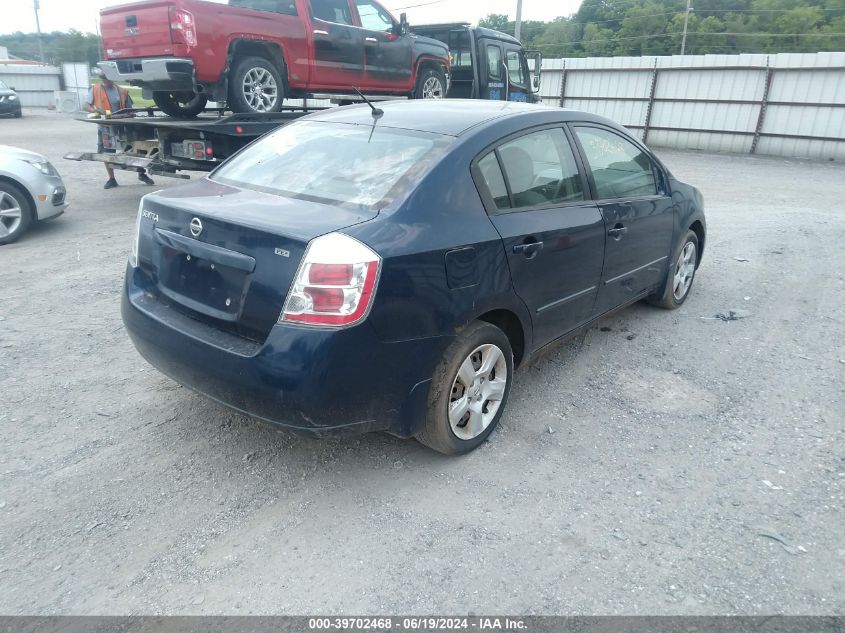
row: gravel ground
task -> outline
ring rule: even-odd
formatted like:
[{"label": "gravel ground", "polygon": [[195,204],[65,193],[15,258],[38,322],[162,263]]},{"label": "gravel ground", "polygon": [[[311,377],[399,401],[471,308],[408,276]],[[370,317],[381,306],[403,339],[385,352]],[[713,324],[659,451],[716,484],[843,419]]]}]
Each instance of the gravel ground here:
[{"label": "gravel ground", "polygon": [[[220,614],[407,613],[630,614],[845,614],[845,405],[844,295],[845,173],[841,164],[673,151],[658,152],[678,177],[702,188],[707,205],[709,241],[690,300],[676,313],[634,305],[519,371],[507,411],[491,441],[470,456],[446,459],[415,443],[378,434],[349,439],[314,441],[264,426],[183,389],[146,364],[127,340],[119,315],[119,292],[139,197],[150,189],[119,171],[120,188],[103,193],[103,166],[61,160],[65,151],[94,148],[94,127],[47,113],[28,112],[23,120],[0,120],[0,142],[37,150],[53,160],[65,177],[72,206],[63,217],[35,228],[17,244],[0,247],[0,601],[2,614]],[[748,310],[748,318],[727,322],[712,317],[728,309]]]}]

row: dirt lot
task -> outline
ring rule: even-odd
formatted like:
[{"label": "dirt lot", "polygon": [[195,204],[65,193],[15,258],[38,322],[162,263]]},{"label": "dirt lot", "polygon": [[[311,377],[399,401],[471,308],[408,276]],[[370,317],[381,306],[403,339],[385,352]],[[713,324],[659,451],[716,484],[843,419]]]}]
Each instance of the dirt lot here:
[{"label": "dirt lot", "polygon": [[[18,243],[0,249],[0,614],[340,613],[841,614],[845,612],[845,348],[845,204],[845,170],[841,164],[670,151],[659,152],[675,174],[704,190],[710,240],[690,300],[676,313],[637,304],[518,372],[508,411],[490,442],[467,458],[444,458],[417,444],[381,435],[322,441],[300,438],[237,415],[173,383],[141,360],[125,335],[119,315],[119,293],[139,197],[150,189],[119,172],[120,189],[104,192],[102,166],[61,160],[64,151],[95,147],[93,126],[34,111],[21,120],[0,120],[0,142],[43,152],[65,176],[71,207],[62,218],[35,228]],[[748,310],[747,318],[728,322],[711,318],[728,309]]]}]

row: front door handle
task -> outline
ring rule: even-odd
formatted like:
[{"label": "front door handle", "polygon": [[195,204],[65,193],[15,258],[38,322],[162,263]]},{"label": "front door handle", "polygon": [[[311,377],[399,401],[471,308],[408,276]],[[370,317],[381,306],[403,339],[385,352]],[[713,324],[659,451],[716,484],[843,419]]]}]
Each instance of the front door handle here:
[{"label": "front door handle", "polygon": [[519,244],[513,246],[513,253],[522,253],[528,257],[532,257],[539,251],[543,248],[543,242],[539,241],[535,242],[530,242]]},{"label": "front door handle", "polygon": [[327,35],[329,34],[327,31],[318,29],[316,29],[313,31],[313,35],[329,36]]},{"label": "front door handle", "polygon": [[607,234],[615,239],[621,239],[622,236],[627,233],[628,228],[618,222],[612,229],[608,230]]},{"label": "front door handle", "polygon": [[366,37],[365,36],[365,41],[375,43],[379,42],[378,41],[378,39],[374,37],[368,37],[370,36]]}]

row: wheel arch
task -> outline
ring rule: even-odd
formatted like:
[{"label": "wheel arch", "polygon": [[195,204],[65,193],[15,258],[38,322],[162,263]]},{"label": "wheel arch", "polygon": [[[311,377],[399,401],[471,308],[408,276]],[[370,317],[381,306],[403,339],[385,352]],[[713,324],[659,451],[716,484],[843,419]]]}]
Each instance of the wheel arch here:
[{"label": "wheel arch", "polygon": [[227,82],[231,71],[238,59],[253,56],[265,58],[276,66],[285,84],[285,90],[289,90],[288,70],[284,55],[284,49],[278,42],[243,37],[234,39],[229,44],[227,63],[225,74]]},{"label": "wheel arch", "polygon": [[695,233],[699,243],[698,248],[696,267],[701,264],[704,249],[706,236],[704,226],[700,220],[696,219],[688,228]]},{"label": "wheel arch", "polygon": [[417,60],[416,65],[415,84],[421,74],[428,69],[432,69],[442,73],[448,78],[448,72],[446,64],[439,58],[429,55],[421,55]]},{"label": "wheel arch", "polygon": [[514,359],[514,367],[519,367],[525,359],[527,346],[525,329],[521,320],[515,312],[502,308],[487,311],[483,315],[478,316],[476,320],[483,321],[494,325],[504,332],[510,342],[513,351]]}]

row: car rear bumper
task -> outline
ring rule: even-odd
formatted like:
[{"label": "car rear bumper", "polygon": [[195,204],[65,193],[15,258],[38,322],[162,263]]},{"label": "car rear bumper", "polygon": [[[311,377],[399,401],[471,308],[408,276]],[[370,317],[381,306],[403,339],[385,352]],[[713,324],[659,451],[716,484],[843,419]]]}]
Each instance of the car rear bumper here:
[{"label": "car rear bumper", "polygon": [[450,341],[448,337],[391,343],[382,342],[367,322],[349,329],[329,330],[287,325],[276,325],[263,344],[243,339],[196,320],[174,309],[133,283],[135,271],[130,265],[122,300],[123,321],[136,348],[147,361],[179,383],[234,409],[275,425],[314,436],[361,433],[387,430],[405,438],[416,434],[424,421],[430,378],[443,351]]},{"label": "car rear bumper", "polygon": [[124,59],[98,62],[100,67],[107,78],[114,82],[127,83],[144,87],[153,90],[194,90],[194,62],[188,58],[149,58],[147,59]]}]

